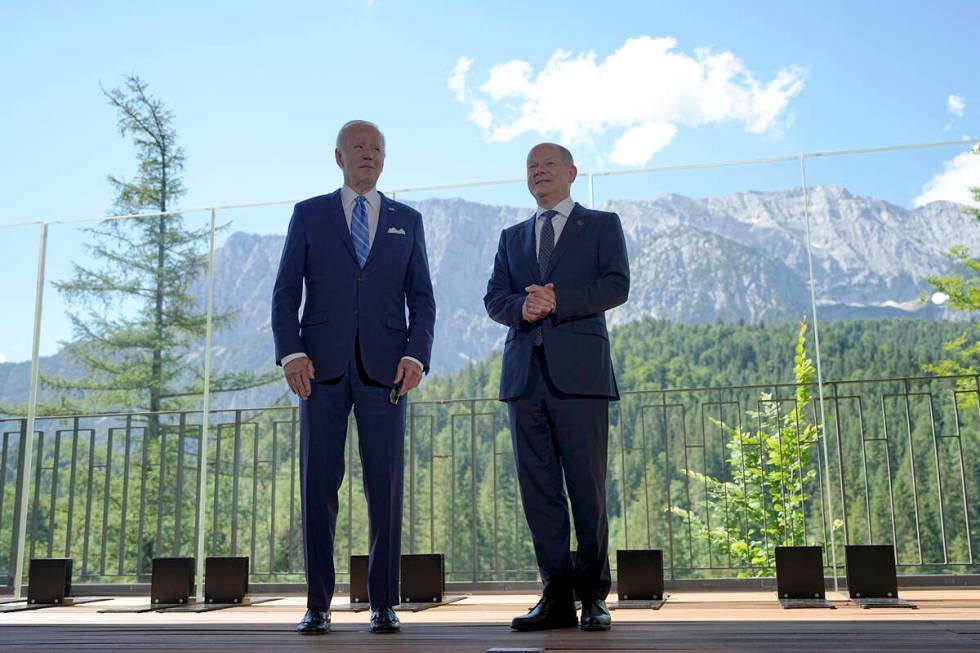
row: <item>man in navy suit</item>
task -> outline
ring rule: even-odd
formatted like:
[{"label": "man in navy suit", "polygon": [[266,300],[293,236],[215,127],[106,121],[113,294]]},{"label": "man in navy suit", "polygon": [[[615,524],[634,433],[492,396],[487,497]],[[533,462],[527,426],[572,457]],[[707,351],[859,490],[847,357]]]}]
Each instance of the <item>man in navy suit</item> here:
[{"label": "man in navy suit", "polygon": [[392,607],[399,602],[399,569],[401,540],[405,401],[396,401],[418,385],[428,366],[433,339],[435,307],[420,213],[384,196],[375,189],[385,158],[385,138],[374,123],[352,120],[338,132],[335,160],[343,171],[344,187],[332,193],[296,203],[286,236],[272,301],[272,323],[277,359],[290,388],[300,399],[302,521],[309,608],[296,630],[304,634],[324,634],[331,628],[329,611],[335,584],[333,545],[338,509],[338,491],[344,476],[344,453],[349,412],[354,407],[370,526],[368,581],[372,632],[395,632],[401,627]]},{"label": "man in navy suit", "polygon": [[[542,599],[525,615],[514,618],[511,627],[521,631],[580,626],[584,630],[606,630],[611,622],[605,601],[610,585],[608,557],[608,526],[605,505],[609,401],[618,399],[604,312],[626,302],[629,289],[629,266],[623,231],[617,214],[586,209],[571,200],[570,190],[577,173],[571,153],[560,145],[545,143],[535,146],[527,157],[527,182],[539,208],[531,219],[503,230],[484,302],[490,318],[509,327],[504,349],[499,398],[508,402],[513,446],[524,509],[544,586]],[[570,531],[565,486],[570,496],[578,547],[574,563],[570,554]],[[573,589],[582,602],[581,619],[576,618]]]}]

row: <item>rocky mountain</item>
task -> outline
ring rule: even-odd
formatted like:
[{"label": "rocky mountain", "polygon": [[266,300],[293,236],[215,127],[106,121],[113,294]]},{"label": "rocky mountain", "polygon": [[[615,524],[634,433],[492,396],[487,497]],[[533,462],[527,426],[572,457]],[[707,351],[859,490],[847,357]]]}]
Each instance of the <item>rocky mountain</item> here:
[{"label": "rocky mountain", "polygon": [[[774,322],[796,319],[810,312],[803,194],[799,188],[778,192],[747,192],[714,198],[691,198],[672,194],[647,201],[611,201],[601,208],[617,212],[623,221],[632,268],[631,302],[608,315],[613,326],[646,316],[682,323],[726,321]],[[853,195],[841,187],[810,188],[809,211],[816,293],[822,319],[908,314],[943,319],[943,310],[917,301],[927,286],[921,277],[947,270],[950,262],[944,253],[955,243],[980,252],[980,230],[958,205],[940,202],[909,210],[878,199]],[[501,229],[529,217],[530,209],[483,205],[458,199],[429,199],[413,204],[424,214],[429,260],[439,309],[432,369],[437,374],[457,370],[470,360],[482,358],[504,342],[505,329],[486,318],[482,301]],[[216,252],[215,303],[218,312],[233,311],[234,319],[214,334],[214,362],[216,371],[268,370],[273,358],[269,321],[269,302],[283,237],[238,233],[232,233]],[[0,364],[0,401],[25,395],[23,364]],[[195,281],[193,291],[203,309],[206,290],[203,278]],[[63,369],[68,363],[58,354],[45,364],[51,369]],[[268,400],[269,390],[251,392],[254,401]]]}]

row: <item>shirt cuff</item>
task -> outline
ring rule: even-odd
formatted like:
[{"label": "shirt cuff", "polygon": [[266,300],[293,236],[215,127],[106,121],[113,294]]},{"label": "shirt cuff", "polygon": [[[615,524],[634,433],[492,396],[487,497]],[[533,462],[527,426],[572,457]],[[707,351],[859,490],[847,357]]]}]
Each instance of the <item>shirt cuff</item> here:
[{"label": "shirt cuff", "polygon": [[280,366],[284,367],[290,362],[297,359],[307,357],[305,353],[301,352],[297,352],[282,357],[280,361]]},{"label": "shirt cuff", "polygon": [[419,366],[419,370],[424,374],[424,366],[422,362],[415,358],[410,356],[403,356],[401,360],[409,360],[413,362]]}]

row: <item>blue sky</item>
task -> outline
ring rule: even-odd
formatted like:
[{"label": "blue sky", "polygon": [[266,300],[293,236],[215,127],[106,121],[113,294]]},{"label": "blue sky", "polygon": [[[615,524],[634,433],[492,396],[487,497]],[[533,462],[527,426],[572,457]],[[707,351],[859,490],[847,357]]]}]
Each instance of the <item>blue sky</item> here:
[{"label": "blue sky", "polygon": [[[341,183],[331,145],[339,125],[353,117],[372,119],[383,127],[389,144],[382,189],[522,176],[526,151],[537,141],[563,139],[573,148],[582,170],[602,171],[697,162],[755,158],[814,151],[980,137],[978,2],[596,2],[576,3],[375,1],[323,2],[7,2],[0,6],[0,225],[39,219],[94,217],[105,214],[113,201],[106,174],[128,176],[134,168],[132,148],[115,130],[115,116],[100,93],[131,73],[139,74],[176,114],[176,127],[187,156],[185,208],[300,198],[331,190]],[[827,160],[814,164],[811,183],[837,183],[908,206],[964,147],[847,161]],[[704,196],[737,189],[786,187],[798,183],[798,166],[785,164],[724,173],[673,176],[667,181],[596,181],[599,199],[615,195],[644,196],[669,190]],[[18,301],[33,301],[34,230],[0,231],[0,253],[22,270],[5,292]],[[441,193],[506,204],[529,205],[526,189],[516,187]],[[11,361],[24,357],[24,337],[0,330],[0,356]],[[723,76],[722,82],[694,87],[706,70]],[[284,215],[267,229],[280,232],[289,208],[262,213]],[[450,89],[463,57],[471,63]],[[480,125],[478,103],[493,117]],[[44,349],[55,347],[51,331]]]}]

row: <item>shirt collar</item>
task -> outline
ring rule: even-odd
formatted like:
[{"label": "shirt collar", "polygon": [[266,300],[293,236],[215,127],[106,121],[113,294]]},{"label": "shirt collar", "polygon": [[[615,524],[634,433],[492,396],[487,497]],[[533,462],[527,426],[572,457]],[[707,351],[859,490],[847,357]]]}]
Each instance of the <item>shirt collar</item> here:
[{"label": "shirt collar", "polygon": [[[357,197],[357,193],[345,184],[341,189],[341,196],[342,202],[345,207],[352,207]],[[364,194],[366,201],[369,206],[376,207],[380,207],[380,195],[376,188],[372,188],[371,190]]]},{"label": "shirt collar", "polygon": [[546,209],[539,207],[535,215],[535,219],[540,218],[541,214],[548,210],[553,210],[566,219],[574,207],[574,202],[570,196],[559,202],[553,207],[550,209]]}]

